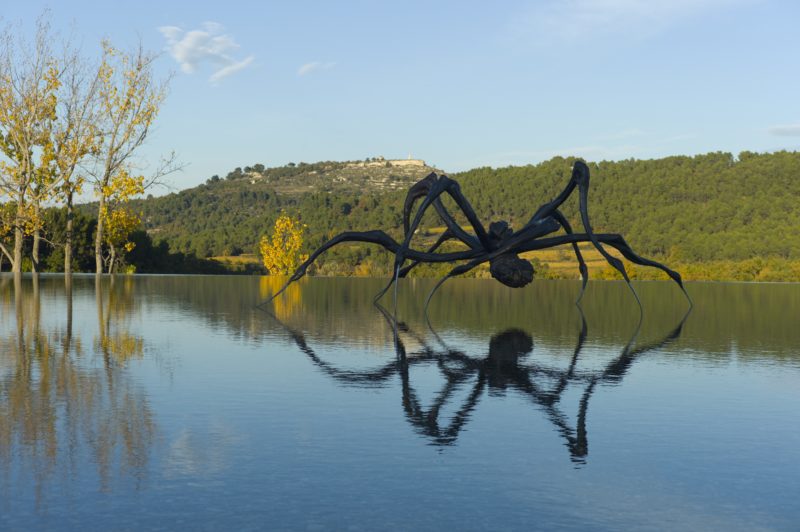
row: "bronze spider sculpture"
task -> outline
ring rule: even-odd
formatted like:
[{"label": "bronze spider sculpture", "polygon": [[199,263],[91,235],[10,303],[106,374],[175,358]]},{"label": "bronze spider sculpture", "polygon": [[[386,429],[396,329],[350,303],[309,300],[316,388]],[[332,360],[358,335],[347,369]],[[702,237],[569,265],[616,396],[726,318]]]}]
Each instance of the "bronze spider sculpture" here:
[{"label": "bronze spider sculpture", "polygon": [[[376,295],[375,300],[379,300],[398,279],[404,277],[418,264],[467,261],[453,269],[434,286],[426,300],[426,309],[435,291],[448,279],[465,273],[484,263],[489,262],[491,276],[505,285],[514,288],[523,287],[533,280],[534,269],[530,262],[519,257],[521,253],[567,244],[571,244],[579,265],[582,285],[578,301],[582,298],[588,279],[588,269],[578,246],[579,242],[591,242],[611,266],[620,272],[641,308],[641,304],[621,260],[609,254],[602,245],[608,245],[616,249],[627,259],[633,263],[660,269],[679,285],[691,307],[691,301],[682,282],[680,274],[660,263],[640,256],[633,251],[620,234],[607,233],[597,234],[592,231],[588,214],[589,167],[581,161],[575,161],[571,177],[565,188],[554,200],[541,206],[520,230],[514,232],[506,221],[491,222],[487,232],[455,180],[432,173],[412,186],[405,199],[403,211],[404,240],[400,244],[381,229],[361,232],[347,231],[332,238],[311,254],[295,271],[284,286],[269,299],[275,298],[291,284],[304,276],[309,266],[323,253],[334,246],[344,242],[363,242],[376,244],[395,254],[394,275],[387,286]],[[425,213],[432,205],[447,229],[426,252],[411,248],[411,241]],[[559,209],[577,187],[579,195],[579,211],[585,233],[574,233],[568,221]],[[473,233],[462,228],[441,201],[443,193],[451,197],[468,221]],[[455,252],[436,252],[445,241],[460,240],[469,249]],[[411,216],[415,203],[423,199],[412,220]],[[563,228],[565,235],[549,236]],[[404,266],[406,260],[412,261],[409,265]]]}]

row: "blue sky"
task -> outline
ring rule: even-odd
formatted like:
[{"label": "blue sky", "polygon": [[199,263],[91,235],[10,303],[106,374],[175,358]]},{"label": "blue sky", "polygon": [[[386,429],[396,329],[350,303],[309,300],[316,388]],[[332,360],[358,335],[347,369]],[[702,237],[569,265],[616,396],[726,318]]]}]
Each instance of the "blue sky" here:
[{"label": "blue sky", "polygon": [[171,181],[176,188],[192,187],[214,174],[224,175],[234,167],[260,163],[270,166],[302,161],[361,159],[379,155],[394,159],[413,155],[449,172],[475,167],[535,163],[557,155],[575,155],[596,161],[724,151],[800,149],[800,2],[769,0],[644,0],[328,2],[146,1],[1,2],[3,22],[21,22],[29,32],[37,15],[49,6],[54,26],[65,34],[73,27],[86,53],[95,53],[100,38],[108,37],[120,48],[135,45],[140,38],[147,48],[164,52],[157,63],[162,76],[174,71],[170,92],[142,158],[155,161],[159,154],[175,150],[188,167]]}]

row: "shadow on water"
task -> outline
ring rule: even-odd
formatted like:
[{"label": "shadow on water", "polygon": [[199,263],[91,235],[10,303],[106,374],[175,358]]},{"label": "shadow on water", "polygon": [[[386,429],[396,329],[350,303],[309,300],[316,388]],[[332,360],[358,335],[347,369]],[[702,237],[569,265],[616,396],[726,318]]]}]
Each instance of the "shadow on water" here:
[{"label": "shadow on water", "polygon": [[[395,322],[390,312],[378,304],[374,304],[394,334],[395,359],[381,367],[363,371],[342,369],[320,357],[307,341],[303,333],[287,325],[272,313],[268,313],[286,330],[300,350],[324,373],[343,386],[381,386],[396,377],[400,377],[403,413],[414,429],[438,446],[454,445],[481,400],[486,394],[496,396],[513,391],[530,400],[545,416],[565,442],[571,460],[577,464],[585,464],[589,450],[586,422],[591,397],[598,384],[619,384],[635,362],[644,355],[674,342],[680,338],[690,311],[686,313],[674,327],[659,339],[637,346],[635,342],[641,327],[639,322],[629,340],[620,350],[618,355],[598,369],[582,369],[579,365],[589,329],[584,314],[578,306],[581,324],[567,368],[554,368],[535,360],[534,338],[521,329],[511,328],[489,337],[487,354],[476,354],[450,346],[431,328],[436,346],[403,322]],[[410,369],[416,366],[428,366],[437,368],[440,387],[430,404],[424,405],[414,387]],[[561,402],[567,389],[574,385],[582,387],[575,423],[571,425],[569,416],[565,414]],[[456,391],[471,383],[471,387],[449,417],[442,414],[449,402],[458,402]],[[420,347],[414,350],[407,350],[404,336]]]},{"label": "shadow on water", "polygon": [[[78,474],[87,475],[87,470],[76,471],[78,464],[95,464],[95,478],[99,491],[110,491],[113,484],[121,479],[131,479],[139,486],[147,475],[151,447],[157,438],[158,430],[146,394],[128,377],[127,362],[142,355],[143,340],[128,332],[126,309],[130,307],[131,292],[109,279],[99,279],[96,285],[97,329],[87,346],[87,331],[76,330],[74,324],[73,280],[69,278],[59,287],[57,297],[43,301],[40,277],[35,275],[0,279],[0,285],[13,283],[13,301],[7,297],[0,300],[3,324],[0,328],[0,475],[4,476],[3,489],[12,489],[8,479],[28,475],[34,478],[37,507],[47,506],[48,497],[60,497],[47,490]],[[55,284],[51,277],[47,284],[51,296]],[[12,287],[0,286],[2,293],[8,296]]]}]

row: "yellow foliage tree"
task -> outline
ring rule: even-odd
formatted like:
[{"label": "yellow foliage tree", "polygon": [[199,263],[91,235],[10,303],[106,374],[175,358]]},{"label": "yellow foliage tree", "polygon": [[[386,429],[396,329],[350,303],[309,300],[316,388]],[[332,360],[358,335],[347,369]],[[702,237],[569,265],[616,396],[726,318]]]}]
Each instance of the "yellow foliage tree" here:
[{"label": "yellow foliage tree", "polygon": [[64,272],[69,276],[72,272],[73,230],[74,224],[74,198],[81,193],[86,177],[78,167],[87,162],[89,156],[96,154],[99,144],[97,92],[100,84],[100,73],[74,53],[67,56],[65,63],[67,67],[64,75],[57,117],[53,125],[52,138],[55,153],[53,169],[57,200],[64,203],[66,208],[66,219],[64,250]]},{"label": "yellow foliage tree", "polygon": [[114,273],[122,259],[120,251],[130,252],[135,245],[128,240],[129,235],[141,225],[141,216],[129,210],[126,206],[130,199],[144,191],[144,176],[131,176],[126,169],[122,168],[118,173],[102,191],[103,195],[106,199],[100,211],[100,218],[105,228],[103,239],[109,250],[109,255],[103,258],[107,265],[105,269],[110,273]]},{"label": "yellow foliage tree", "polygon": [[8,28],[0,33],[0,156],[0,202],[5,198],[16,206],[13,212],[6,211],[2,224],[13,232],[13,249],[0,242],[0,250],[12,264],[12,271],[21,272],[23,237],[38,231],[41,225],[39,217],[39,201],[52,190],[51,167],[54,155],[50,127],[56,117],[57,95],[60,84],[61,68],[52,51],[49,25],[44,18],[39,18],[35,41],[30,46],[22,39],[15,39]]},{"label": "yellow foliage tree", "polygon": [[[112,193],[123,189],[131,184],[126,169],[129,161],[148,136],[153,122],[166,95],[166,84],[157,84],[153,72],[153,62],[156,56],[145,52],[141,47],[131,53],[123,53],[104,41],[102,62],[99,69],[98,104],[98,129],[102,139],[97,147],[96,168],[91,172],[98,201],[98,221],[95,238],[96,272],[103,273],[103,243],[107,241],[105,234],[108,216],[103,214]],[[139,183],[140,193],[158,178],[171,171],[172,161],[167,159],[146,184],[143,178]],[[126,197],[119,196],[118,201],[124,203],[134,195],[129,193]]]},{"label": "yellow foliage tree", "polygon": [[306,226],[284,213],[277,218],[271,237],[264,234],[260,242],[260,247],[263,263],[271,275],[287,275],[293,273],[301,263],[308,258],[308,254],[299,254],[303,241],[303,236]]}]

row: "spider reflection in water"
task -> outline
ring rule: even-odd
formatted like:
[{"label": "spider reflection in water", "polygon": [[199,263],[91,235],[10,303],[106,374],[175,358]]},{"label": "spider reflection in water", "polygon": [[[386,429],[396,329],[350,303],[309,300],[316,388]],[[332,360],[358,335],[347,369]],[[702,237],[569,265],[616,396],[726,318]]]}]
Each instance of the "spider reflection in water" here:
[{"label": "spider reflection in water", "polygon": [[[343,232],[328,241],[310,255],[291,276],[285,285],[269,299],[274,298],[285,290],[288,285],[304,276],[308,268],[320,255],[336,245],[346,242],[362,242],[376,244],[395,254],[393,279],[375,296],[378,301],[398,279],[404,277],[419,263],[464,262],[454,268],[433,287],[426,300],[426,309],[435,291],[448,279],[468,272],[481,264],[489,262],[491,276],[505,285],[514,288],[525,286],[533,280],[534,270],[530,262],[519,257],[522,253],[568,244],[572,246],[579,268],[582,284],[578,302],[582,298],[588,278],[588,269],[578,246],[579,242],[590,242],[611,266],[621,274],[641,308],[638,296],[632,286],[622,261],[608,253],[604,245],[613,247],[632,263],[661,269],[680,287],[691,306],[691,302],[678,273],[658,262],[642,257],[635,253],[620,234],[597,234],[593,232],[588,214],[589,167],[584,163],[577,160],[573,166],[571,178],[565,188],[554,200],[539,207],[527,223],[519,231],[513,231],[508,222],[498,221],[491,223],[487,232],[461,190],[458,183],[444,175],[432,173],[411,187],[404,202],[403,215],[404,238],[401,244],[381,230]],[[427,209],[432,206],[447,229],[426,252],[411,247],[411,242]],[[577,187],[579,196],[579,210],[584,233],[574,233],[568,221],[559,209]],[[464,229],[442,203],[443,194],[450,196],[469,223],[472,233]],[[437,252],[441,245],[450,240],[458,240],[469,249],[463,251]],[[423,199],[412,220],[411,215],[415,205],[419,199]],[[567,235],[548,236],[563,229]],[[404,267],[406,259],[412,262]]]},{"label": "spider reflection in water", "polygon": [[[564,440],[572,461],[578,464],[585,463],[589,451],[586,425],[589,402],[598,384],[619,384],[634,362],[643,355],[673,342],[679,338],[689,313],[684,316],[675,328],[659,340],[634,348],[641,320],[630,340],[616,357],[599,370],[580,369],[577,365],[587,337],[587,323],[581,311],[581,327],[573,353],[566,368],[553,368],[532,359],[534,344],[530,335],[518,329],[510,329],[493,336],[489,342],[488,354],[477,357],[449,347],[436,335],[441,348],[434,348],[403,323],[397,323],[395,340],[396,360],[375,369],[362,371],[342,369],[320,357],[308,344],[303,334],[281,323],[298,346],[320,370],[344,386],[369,387],[386,386],[393,377],[399,376],[401,381],[402,405],[405,416],[417,432],[430,439],[435,446],[446,446],[454,444],[485,393],[503,395],[512,391],[529,399],[542,411]],[[424,406],[413,384],[410,370],[415,367],[436,367],[444,383],[429,406]],[[575,424],[571,425],[560,404],[569,386],[582,387]],[[422,348],[408,353],[402,338],[405,334]],[[386,310],[376,305],[393,329],[395,321]],[[442,413],[445,409],[453,413],[446,419]]]}]

